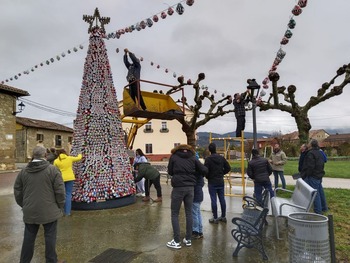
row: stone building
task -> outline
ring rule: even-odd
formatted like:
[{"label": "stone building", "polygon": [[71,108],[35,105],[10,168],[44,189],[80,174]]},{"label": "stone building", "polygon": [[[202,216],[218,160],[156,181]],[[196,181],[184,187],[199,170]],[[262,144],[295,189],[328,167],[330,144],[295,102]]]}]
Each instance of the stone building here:
[{"label": "stone building", "polygon": [[16,114],[19,113],[17,109],[18,98],[24,96],[29,96],[30,94],[26,91],[9,86],[8,85],[0,84],[0,171],[9,170],[15,169],[15,159],[16,153],[15,149],[16,145]]},{"label": "stone building", "polygon": [[16,117],[16,162],[26,162],[30,160],[32,152],[34,147],[38,145],[44,146],[46,148],[54,148],[58,149],[63,148],[69,153],[71,149],[71,144],[73,136],[73,129],[53,122],[20,117]]}]

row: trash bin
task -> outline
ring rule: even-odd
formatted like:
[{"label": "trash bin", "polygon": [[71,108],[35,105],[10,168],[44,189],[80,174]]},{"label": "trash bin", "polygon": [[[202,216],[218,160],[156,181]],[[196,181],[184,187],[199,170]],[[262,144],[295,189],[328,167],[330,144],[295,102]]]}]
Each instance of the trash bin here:
[{"label": "trash bin", "polygon": [[326,263],[331,262],[330,251],[330,246],[328,226],[328,218],[322,215],[311,213],[300,212],[288,214],[288,235],[290,259],[290,262],[294,262],[301,263],[301,262]]}]

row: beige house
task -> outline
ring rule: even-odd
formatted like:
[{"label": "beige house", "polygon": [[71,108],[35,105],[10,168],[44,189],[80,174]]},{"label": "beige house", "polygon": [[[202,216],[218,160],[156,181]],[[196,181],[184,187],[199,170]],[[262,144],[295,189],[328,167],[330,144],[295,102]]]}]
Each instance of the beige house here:
[{"label": "beige house", "polygon": [[16,162],[26,162],[30,160],[32,151],[35,146],[40,145],[46,148],[62,148],[69,152],[71,147],[71,143],[73,138],[73,129],[53,122],[20,117],[16,117]]},{"label": "beige house", "polygon": [[[0,143],[0,171],[11,170],[15,169],[15,159],[16,137],[16,114],[19,113],[20,109],[17,110],[18,98],[24,96],[29,96],[29,92],[9,86],[8,85],[0,84]],[[23,104],[19,104],[23,107]]]},{"label": "beige house", "polygon": [[[171,150],[175,147],[180,144],[187,144],[187,139],[186,135],[182,130],[182,126],[180,122],[176,120],[169,120],[151,119],[150,121],[138,129],[133,145],[133,150],[140,148],[144,153],[150,161],[164,161],[168,160],[171,154]],[[132,124],[123,122],[122,124],[124,131],[128,134],[130,130]],[[186,110],[186,117],[191,116],[191,112]],[[120,109],[122,112],[122,107]]]},{"label": "beige house", "polygon": [[[309,139],[315,139],[321,142],[330,136],[324,129],[321,129],[317,130],[310,130],[309,133]],[[294,142],[299,142],[299,135],[298,131],[294,131],[294,132],[288,134],[282,135],[282,139],[283,141]]]}]

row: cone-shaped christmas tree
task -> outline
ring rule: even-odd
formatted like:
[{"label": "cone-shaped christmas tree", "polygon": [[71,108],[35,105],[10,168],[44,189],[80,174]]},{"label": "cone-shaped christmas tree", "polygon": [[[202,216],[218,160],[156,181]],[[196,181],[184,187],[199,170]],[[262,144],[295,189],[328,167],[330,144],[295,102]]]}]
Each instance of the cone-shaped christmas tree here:
[{"label": "cone-shaped christmas tree", "polygon": [[[96,209],[113,208],[129,204],[135,202],[134,194],[135,188],[128,155],[126,149],[118,104],[105,44],[103,40],[104,30],[103,25],[109,22],[109,18],[101,18],[96,8],[94,16],[83,16],[84,20],[90,23],[89,31],[90,35],[89,46],[85,63],[82,84],[77,112],[77,117],[74,124],[74,131],[72,147],[72,154],[83,153],[83,160],[74,164],[74,170],[76,177],[72,195],[73,209]],[[96,21],[96,26],[92,27],[92,23]],[[101,25],[97,26],[98,19]]]}]

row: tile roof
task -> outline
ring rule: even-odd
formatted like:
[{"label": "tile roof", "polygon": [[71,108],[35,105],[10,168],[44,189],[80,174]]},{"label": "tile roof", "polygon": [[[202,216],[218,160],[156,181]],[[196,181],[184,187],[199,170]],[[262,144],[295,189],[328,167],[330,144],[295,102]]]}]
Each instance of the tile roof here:
[{"label": "tile roof", "polygon": [[52,122],[39,120],[21,117],[16,117],[16,123],[20,124],[27,127],[38,128],[52,130],[62,131],[69,132],[73,132],[73,129],[60,124],[59,124]]},{"label": "tile roof", "polygon": [[338,141],[344,140],[346,141],[350,140],[350,134],[333,134],[331,135],[324,140],[325,142]]},{"label": "tile roof", "polygon": [[0,85],[0,91],[1,93],[5,93],[13,95],[20,97],[21,96],[30,96],[30,95],[27,91],[12,87],[7,85],[1,84]]}]

